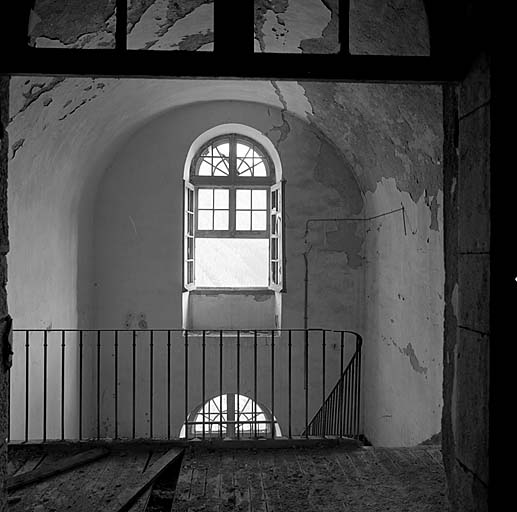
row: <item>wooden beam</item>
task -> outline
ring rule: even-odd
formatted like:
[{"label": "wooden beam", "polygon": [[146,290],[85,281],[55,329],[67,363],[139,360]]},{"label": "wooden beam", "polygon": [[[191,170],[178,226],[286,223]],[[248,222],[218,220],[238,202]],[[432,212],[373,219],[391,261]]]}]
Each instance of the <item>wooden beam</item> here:
[{"label": "wooden beam", "polygon": [[116,32],[115,36],[116,42],[116,50],[122,51],[127,49],[127,0],[116,0]]},{"label": "wooden beam", "polygon": [[181,460],[183,453],[183,449],[178,448],[174,448],[169,450],[155,462],[143,473],[137,475],[136,479],[126,483],[126,487],[119,495],[113,496],[109,495],[109,500],[102,504],[102,512],[125,512],[129,511],[134,503],[140,496],[173,462]]},{"label": "wooden beam", "polygon": [[109,454],[109,450],[104,448],[89,450],[70,457],[64,458],[55,462],[51,467],[43,467],[11,477],[7,479],[7,490],[11,491],[31,484],[36,483],[53,476],[70,470],[76,467],[92,462]]},{"label": "wooden beam", "polygon": [[235,65],[235,59],[242,58],[247,55],[251,55],[254,50],[254,0],[240,0],[236,1],[226,0],[214,0],[214,50],[216,53],[223,54],[231,58]]},{"label": "wooden beam", "polygon": [[228,55],[209,52],[132,50],[37,48],[25,48],[23,52],[5,54],[0,61],[0,74],[34,76],[75,76],[129,78],[167,78],[279,80],[390,83],[415,83],[438,84],[457,82],[464,77],[466,70],[457,60],[449,60],[443,57],[352,55],[332,54],[287,54],[253,53],[248,58],[237,61]]}]

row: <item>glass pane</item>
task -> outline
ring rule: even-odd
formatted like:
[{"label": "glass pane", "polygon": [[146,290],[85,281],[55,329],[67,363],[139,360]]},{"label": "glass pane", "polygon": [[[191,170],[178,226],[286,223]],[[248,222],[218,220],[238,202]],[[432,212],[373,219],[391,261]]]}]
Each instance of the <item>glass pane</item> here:
[{"label": "glass pane", "polygon": [[203,160],[199,167],[198,174],[201,176],[211,176],[212,168],[210,164],[207,160]]},{"label": "glass pane", "polygon": [[210,210],[200,210],[198,213],[198,229],[201,230],[212,230],[213,228],[212,219],[213,221],[213,212]]},{"label": "glass pane", "polygon": [[214,229],[217,230],[228,230],[229,226],[229,216],[228,211],[221,210],[219,211],[215,211],[214,214]]},{"label": "glass pane", "polygon": [[274,214],[272,214],[270,219],[271,225],[271,230],[272,234],[277,234],[277,232],[276,227],[277,229],[276,220],[276,215]]},{"label": "glass pane", "polygon": [[266,210],[267,206],[267,191],[265,190],[253,190],[252,193],[252,209],[255,210]]},{"label": "glass pane", "polygon": [[241,210],[247,209],[251,209],[251,190],[247,189],[236,189],[236,210],[243,209]]},{"label": "glass pane", "polygon": [[213,189],[199,189],[198,192],[198,208],[201,209],[212,209],[213,207]]},{"label": "glass pane", "polygon": [[218,145],[215,149],[215,154],[224,156],[229,157],[229,143],[225,142]]},{"label": "glass pane", "polygon": [[236,214],[236,229],[239,230],[250,230],[251,226],[250,227],[251,221],[251,212],[247,211],[237,211]]},{"label": "glass pane", "polygon": [[265,166],[263,162],[261,162],[257,164],[254,169],[254,175],[257,176],[262,177],[267,176],[267,171]]},{"label": "glass pane", "polygon": [[273,260],[277,260],[278,258],[278,239],[276,238],[272,238],[271,241],[271,259]]},{"label": "glass pane", "polygon": [[[254,286],[267,287],[269,283],[268,239],[197,238],[196,243],[196,252],[195,265],[196,285],[204,287],[249,287]],[[215,411],[214,403],[211,411]],[[219,408],[218,398],[216,402]]]},{"label": "glass pane", "polygon": [[252,214],[252,230],[259,230],[261,231],[266,229],[267,222],[266,221],[266,211],[253,211]]},{"label": "glass pane", "polygon": [[236,144],[236,153],[237,157],[240,157],[251,156],[252,152],[252,151],[251,147],[247,145],[240,142]]},{"label": "glass pane", "polygon": [[238,160],[237,171],[238,175],[241,176],[252,176],[252,172],[251,167],[249,163],[243,160]]},{"label": "glass pane", "polygon": [[217,209],[228,209],[229,207],[229,190],[227,189],[215,189],[214,192],[215,196],[214,201],[214,208]]}]

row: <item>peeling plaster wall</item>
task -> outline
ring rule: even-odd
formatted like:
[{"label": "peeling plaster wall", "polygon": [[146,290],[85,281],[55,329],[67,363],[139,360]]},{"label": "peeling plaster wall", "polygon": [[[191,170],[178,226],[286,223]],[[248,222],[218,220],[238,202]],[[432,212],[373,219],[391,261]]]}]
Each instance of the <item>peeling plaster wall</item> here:
[{"label": "peeling plaster wall", "polygon": [[[364,217],[372,217],[405,206],[408,236],[404,235],[401,212],[363,225],[366,233],[364,249],[366,294],[364,397],[365,434],[373,444],[404,445],[417,444],[440,431],[441,399],[441,367],[443,336],[443,213],[441,100],[439,88],[418,86],[333,84],[302,83],[302,87],[311,106],[309,118],[343,153],[346,167],[353,170],[365,195]],[[428,373],[417,369],[429,365]]]},{"label": "peeling plaster wall", "polygon": [[[9,114],[9,79],[5,77],[0,77],[0,318],[2,318],[2,328],[5,324],[5,317],[8,313],[6,286],[7,280],[7,269],[6,254],[9,249],[7,209],[7,171],[9,138],[6,130]],[[6,357],[5,346],[0,346],[0,355],[0,486],[0,512],[7,510],[7,491],[5,485],[7,474],[7,438],[9,415],[9,374]]]},{"label": "peeling plaster wall", "polygon": [[[424,87],[265,82],[200,82],[42,78],[12,80],[10,162],[14,252],[10,289],[13,314],[18,327],[91,326],[94,316],[94,272],[89,260],[93,241],[93,209],[99,177],[130,134],[155,116],[174,107],[197,101],[222,100],[256,101],[279,108],[269,136],[290,159],[302,149],[293,142],[297,123],[289,121],[293,114],[311,123],[318,154],[312,173],[320,187],[336,189],[338,200],[312,205],[300,191],[300,202],[288,207],[294,211],[305,202],[310,205],[308,214],[325,210],[330,217],[375,215],[404,203],[415,233],[390,252],[382,248],[400,240],[400,225],[385,218],[378,234],[359,223],[323,223],[312,226],[306,241],[301,230],[293,230],[291,243],[297,254],[307,253],[309,265],[309,322],[313,327],[337,318],[344,311],[347,318],[354,318],[354,306],[345,306],[351,296],[374,294],[379,302],[370,301],[365,311],[370,319],[364,326],[365,339],[369,337],[371,350],[365,352],[365,367],[376,368],[386,354],[394,357],[397,379],[386,388],[384,375],[372,372],[366,392],[367,432],[373,442],[404,444],[431,437],[438,415],[440,386],[434,382],[439,341],[435,336],[441,304],[438,256],[441,248],[441,154],[440,103],[437,89]],[[266,0],[255,2],[256,51],[331,52],[337,51],[337,0]],[[129,2],[128,42],[134,48],[211,50],[213,5],[208,1],[171,2],[145,0]],[[350,44],[352,53],[428,54],[428,38],[423,2],[370,0],[351,3]],[[37,0],[32,25],[31,39],[36,46],[82,47],[87,48],[113,46],[114,0],[60,3],[53,0]],[[397,328],[391,326],[390,308],[397,308],[396,294],[403,284],[408,302],[426,303],[424,323],[417,327],[402,310]],[[409,407],[396,410],[399,419],[381,435],[386,420],[382,408],[395,409],[399,401],[409,398],[387,388],[401,389],[402,383],[416,378],[418,385]],[[410,286],[400,270],[397,279],[386,279],[375,262],[377,257],[387,269],[406,262],[413,273]],[[337,176],[323,172],[337,157],[344,174]],[[300,321],[300,300],[293,307],[290,318]],[[291,262],[296,276],[300,274],[304,258]],[[413,400],[428,406],[419,420],[420,409],[412,410]],[[339,275],[330,279],[326,268],[340,267]],[[379,339],[380,332],[389,332],[394,342]],[[364,286],[358,288],[355,274],[362,272]],[[351,186],[367,195],[348,196]],[[302,192],[305,184],[292,179]],[[341,292],[343,300],[333,300]]]}]

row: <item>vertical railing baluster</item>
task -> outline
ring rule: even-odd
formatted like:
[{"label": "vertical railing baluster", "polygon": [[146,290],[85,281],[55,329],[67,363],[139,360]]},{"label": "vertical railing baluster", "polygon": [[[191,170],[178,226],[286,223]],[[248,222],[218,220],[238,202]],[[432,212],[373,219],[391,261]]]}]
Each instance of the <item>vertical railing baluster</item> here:
[{"label": "vertical railing baluster", "polygon": [[348,424],[349,410],[349,403],[348,394],[349,390],[350,372],[350,367],[348,364],[345,371],[344,396],[344,436],[347,437],[349,436]]},{"label": "vertical railing baluster", "polygon": [[184,331],[185,342],[184,357],[185,384],[184,397],[184,408],[185,430],[185,439],[188,440],[189,438],[188,412],[188,351],[189,333],[188,329]]},{"label": "vertical railing baluster", "polygon": [[79,440],[82,440],[82,416],[83,394],[82,390],[83,386],[83,332],[81,329],[79,332],[79,407],[78,430],[78,434]]},{"label": "vertical railing baluster", "polygon": [[153,370],[154,370],[153,366],[154,352],[154,331],[150,329],[150,349],[149,347],[150,353],[150,380],[149,403],[149,410],[150,432],[150,439],[154,438],[153,437],[153,382],[154,374]]},{"label": "vertical railing baluster", "polygon": [[275,380],[274,376],[275,368],[274,364],[275,362],[274,354],[275,342],[275,332],[273,329],[271,332],[271,400],[272,422],[272,429],[271,436],[274,440],[275,434],[275,393],[274,388]]},{"label": "vertical railing baluster", "polygon": [[61,440],[64,440],[65,436],[64,432],[65,428],[65,416],[64,412],[65,406],[65,343],[66,331],[62,329],[61,336]]},{"label": "vertical railing baluster", "polygon": [[239,412],[240,392],[240,330],[237,330],[237,366],[236,370],[237,386],[236,408],[235,410],[236,418],[235,416],[236,421],[235,426],[237,434],[237,439],[240,439],[240,416]]},{"label": "vertical railing baluster", "polygon": [[46,441],[47,435],[47,424],[46,426],[47,420],[47,361],[48,339],[48,332],[46,329],[44,332],[44,359],[43,368],[44,372],[43,383],[43,435],[43,441]]},{"label": "vertical railing baluster", "polygon": [[292,332],[293,331],[289,330],[288,335],[288,420],[289,438],[292,439]]},{"label": "vertical railing baluster", "polygon": [[169,329],[167,332],[167,395],[167,439],[171,439],[171,425],[170,421],[171,415],[171,332]]},{"label": "vertical railing baluster", "polygon": [[254,394],[253,413],[253,417],[254,437],[257,438],[257,408],[256,410],[257,404],[257,332],[258,331],[254,330]]},{"label": "vertical railing baluster", "polygon": [[357,403],[357,434],[360,435],[361,417],[361,362],[362,340],[361,336],[357,335],[356,351],[358,362],[358,378]]},{"label": "vertical railing baluster", "polygon": [[339,405],[340,403],[339,410],[339,427],[340,437],[343,437],[343,414],[344,404],[343,402],[344,398],[343,394],[344,386],[344,377],[343,373],[344,369],[344,341],[345,333],[341,331],[340,336],[340,375],[341,381],[340,386]]},{"label": "vertical railing baluster", "polygon": [[[206,389],[206,332],[204,329],[202,332],[202,411],[202,437],[204,441],[206,434],[205,415]],[[209,407],[209,414],[210,412],[210,405]]]},{"label": "vertical railing baluster", "polygon": [[136,332],[133,328],[132,335],[132,439],[135,439],[136,435]]},{"label": "vertical railing baluster", "polygon": [[308,391],[308,370],[309,372],[308,363],[308,350],[309,346],[308,339],[308,330],[304,330],[304,377],[305,399],[305,433],[307,438],[309,436],[308,427],[308,405],[309,401],[308,396],[309,396]]},{"label": "vertical railing baluster", "polygon": [[322,411],[321,428],[323,437],[325,437],[326,425],[326,418],[325,401],[326,395],[325,391],[326,381],[326,331],[322,329],[322,407]]},{"label": "vertical railing baluster", "polygon": [[222,438],[223,419],[222,414],[223,409],[222,405],[223,379],[223,332],[224,331],[220,330],[219,335],[220,339],[219,348],[219,404],[219,437]]},{"label": "vertical railing baluster", "polygon": [[101,340],[100,342],[101,336],[101,331],[97,329],[97,439],[100,439],[100,376],[101,370],[100,366]]},{"label": "vertical railing baluster", "polygon": [[114,438],[118,440],[118,332],[116,329],[114,332],[114,419],[114,425],[115,429],[114,434]]},{"label": "vertical railing baluster", "polygon": [[30,367],[30,331],[26,330],[25,333],[25,441],[28,442],[29,420],[29,389],[30,383],[29,379]]}]

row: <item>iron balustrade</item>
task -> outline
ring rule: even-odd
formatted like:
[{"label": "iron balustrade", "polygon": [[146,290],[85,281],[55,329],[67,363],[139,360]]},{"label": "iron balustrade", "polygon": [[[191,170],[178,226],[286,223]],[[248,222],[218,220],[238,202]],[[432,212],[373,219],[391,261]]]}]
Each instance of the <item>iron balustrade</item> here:
[{"label": "iron balustrade", "polygon": [[162,439],[222,437],[228,438],[288,437],[359,437],[361,433],[361,336],[353,331],[320,329],[226,330],[145,329],[139,330],[18,330],[13,331],[13,366],[11,370],[11,415],[9,439],[18,441],[92,439]]}]

